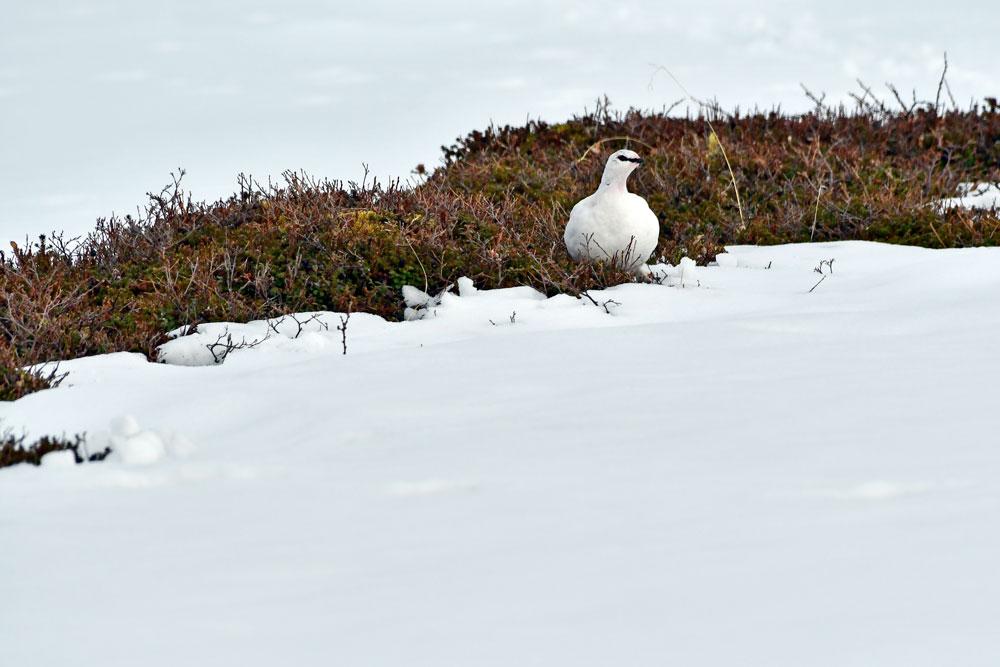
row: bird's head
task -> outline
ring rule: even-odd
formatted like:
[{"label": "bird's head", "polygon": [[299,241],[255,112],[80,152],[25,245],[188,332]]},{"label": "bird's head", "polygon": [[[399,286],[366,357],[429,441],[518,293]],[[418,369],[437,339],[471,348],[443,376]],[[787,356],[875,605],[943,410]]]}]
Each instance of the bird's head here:
[{"label": "bird's head", "polygon": [[637,153],[631,150],[624,149],[614,152],[608,159],[602,178],[601,187],[608,187],[625,189],[625,184],[628,177],[643,161]]}]

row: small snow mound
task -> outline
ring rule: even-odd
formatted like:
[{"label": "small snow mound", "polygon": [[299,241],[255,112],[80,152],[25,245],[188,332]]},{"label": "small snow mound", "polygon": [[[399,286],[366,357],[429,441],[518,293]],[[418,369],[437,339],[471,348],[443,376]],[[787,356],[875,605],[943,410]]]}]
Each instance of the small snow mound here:
[{"label": "small snow mound", "polygon": [[166,448],[163,441],[158,434],[152,431],[141,431],[130,436],[112,435],[111,440],[112,453],[116,459],[129,466],[144,466],[154,464],[166,458]]},{"label": "small snow mound", "polygon": [[93,437],[88,439],[89,450],[96,451],[111,447],[110,459],[121,463],[127,466],[142,467],[153,465],[169,458],[182,459],[190,457],[195,450],[193,443],[182,435],[171,431],[161,433],[150,429],[143,429],[132,415],[124,415],[112,420],[107,431],[96,433]]},{"label": "small snow mound", "polygon": [[410,285],[404,285],[401,290],[404,301],[407,307],[415,308],[418,307],[423,307],[432,302],[432,297],[424,291]]},{"label": "small snow mound", "polygon": [[730,252],[726,252],[716,255],[715,264],[720,267],[729,268],[767,269],[771,268],[771,260],[766,264],[752,261],[745,257],[740,256]]},{"label": "small snow mound", "polygon": [[693,287],[700,286],[698,266],[695,261],[688,257],[684,257],[676,267],[668,263],[646,265],[640,268],[640,273],[663,285],[674,287]]},{"label": "small snow mound", "polygon": [[695,261],[687,257],[681,259],[679,266],[680,274],[679,276],[680,286],[684,287],[689,286],[698,286],[698,271]]},{"label": "small snow mound", "polygon": [[168,338],[173,339],[189,335],[196,328],[194,325],[186,324],[170,331],[166,334]]},{"label": "small snow mound", "polygon": [[957,208],[988,210],[1000,208],[1000,184],[990,183],[960,183],[959,188],[959,196],[942,200],[936,203],[941,211]]},{"label": "small snow mound", "polygon": [[474,282],[468,277],[460,277],[457,282],[459,294],[460,297],[469,297],[475,294],[479,290],[474,286]]},{"label": "small snow mound", "polygon": [[[381,317],[367,313],[347,313],[327,311],[313,311],[287,314],[266,320],[256,320],[244,323],[225,322],[205,323],[165,343],[158,348],[157,359],[160,363],[182,366],[216,366],[226,363],[235,356],[241,357],[252,353],[275,354],[341,354],[344,329],[350,316],[348,338],[355,342],[360,337],[366,340],[383,333],[390,324]],[[410,297],[416,301],[422,300],[407,289]]]},{"label": "small snow mound", "polygon": [[739,257],[727,252],[716,255],[715,261],[718,266],[723,267],[729,267],[734,268],[739,266]]},{"label": "small snow mound", "polygon": [[157,351],[157,361],[169,365],[193,367],[198,366],[210,366],[218,363],[207,344],[203,342],[204,336],[200,333],[180,335],[160,346]]},{"label": "small snow mound", "polygon": [[515,287],[491,289],[487,290],[476,290],[475,295],[477,299],[487,300],[495,303],[502,302],[513,303],[517,301],[539,302],[548,299],[545,295],[534,288],[529,286],[519,286]]},{"label": "small snow mound", "polygon": [[76,459],[74,453],[69,450],[61,450],[59,451],[53,451],[46,454],[41,458],[41,463],[44,467],[61,468],[71,468],[76,466]]},{"label": "small snow mound", "polygon": [[434,307],[440,304],[442,295],[447,292],[450,287],[442,291],[442,293],[435,297],[430,296],[429,294],[415,287],[405,284],[402,288],[402,294],[406,307],[404,313],[404,321],[414,321],[423,319],[434,316]]},{"label": "small snow mound", "polygon": [[189,439],[182,435],[174,432],[167,432],[164,437],[164,441],[168,455],[172,457],[182,459],[188,458],[195,452],[195,446]]},{"label": "small snow mound", "polygon": [[111,432],[113,436],[128,438],[138,434],[141,430],[137,421],[132,415],[125,415],[120,417],[113,419],[110,425]]}]

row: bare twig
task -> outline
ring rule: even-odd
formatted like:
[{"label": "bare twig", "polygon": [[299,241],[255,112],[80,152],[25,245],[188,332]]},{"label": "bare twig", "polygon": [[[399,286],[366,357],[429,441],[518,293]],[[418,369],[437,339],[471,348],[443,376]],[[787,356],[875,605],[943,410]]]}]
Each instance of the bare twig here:
[{"label": "bare twig", "polygon": [[305,326],[313,322],[317,322],[319,327],[326,331],[329,331],[329,324],[323,321],[320,313],[315,313],[306,319],[300,320],[295,313],[283,316],[275,320],[268,320],[267,323],[270,330],[277,335],[283,335],[279,329],[280,325],[287,319],[291,319],[296,325],[296,332],[291,338],[297,340],[305,330]]},{"label": "bare twig", "polygon": [[287,317],[283,316],[275,320],[267,320],[268,327],[273,333],[277,335],[281,335],[279,327]]},{"label": "bare twig", "polygon": [[[819,264],[814,268],[814,272],[821,274],[821,278],[808,290],[808,293],[812,293],[827,277],[833,274],[833,264],[836,258],[832,258],[828,260],[821,260]],[[828,270],[824,273],[824,267]]]},{"label": "bare twig", "polygon": [[610,306],[612,305],[620,307],[622,304],[612,299],[608,299],[601,304],[605,310],[607,314],[611,314]]},{"label": "bare twig", "polygon": [[813,101],[817,108],[817,112],[825,110],[825,101],[826,93],[824,92],[818,97],[809,89],[804,84],[800,82],[800,86],[803,90],[806,96],[812,101]]},{"label": "bare twig", "polygon": [[[942,90],[946,84],[946,77],[948,69],[948,65],[947,52],[944,52],[944,64],[937,90],[934,106],[935,111],[939,111]],[[950,95],[950,89],[949,92],[949,97]]]},{"label": "bare twig", "polygon": [[828,260],[821,260],[819,264],[814,268],[814,272],[822,274],[824,273],[824,266],[828,268],[830,274],[834,273],[832,268],[835,258],[832,258]]},{"label": "bare twig", "polygon": [[623,304],[613,299],[608,299],[603,302],[598,302],[588,291],[584,290],[578,294],[578,298],[585,298],[591,302],[595,306],[604,309],[607,314],[611,314],[611,306],[617,306],[619,307]]},{"label": "bare twig", "polygon": [[908,105],[902,98],[897,88],[891,82],[886,82],[887,88],[891,91],[897,102],[901,106],[902,110],[906,116],[911,116],[915,103],[912,105]]},{"label": "bare twig", "polygon": [[591,296],[587,290],[579,292],[578,298],[585,298],[589,300],[594,306],[600,306],[600,304]]},{"label": "bare twig", "polygon": [[[856,81],[860,88],[864,91],[864,95],[859,97],[851,92],[851,95],[859,104],[863,108],[867,108],[880,113],[884,116],[890,114],[883,100],[880,99],[872,92],[871,87],[866,84],[858,77]],[[868,97],[873,101],[867,102]]]},{"label": "bare twig", "polygon": [[255,348],[266,340],[270,338],[270,332],[264,338],[248,341],[244,338],[238,343],[234,342],[231,334],[227,331],[219,335],[214,343],[207,344],[206,347],[212,355],[215,363],[219,364],[223,363],[230,353],[235,350]]},{"label": "bare twig", "polygon": [[817,283],[812,286],[809,290],[808,293],[812,293],[828,276],[827,274],[824,274]]},{"label": "bare twig", "polygon": [[341,323],[335,328],[341,332],[342,346],[342,354],[346,356],[347,354],[347,339],[348,325],[351,315],[352,314],[349,312],[339,317]]}]

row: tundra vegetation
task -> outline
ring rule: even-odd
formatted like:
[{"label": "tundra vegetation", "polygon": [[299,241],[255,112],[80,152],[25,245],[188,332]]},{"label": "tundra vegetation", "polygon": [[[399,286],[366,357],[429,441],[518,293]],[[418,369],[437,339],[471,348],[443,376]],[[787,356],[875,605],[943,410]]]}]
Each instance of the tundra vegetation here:
[{"label": "tundra vegetation", "polygon": [[776,111],[728,112],[708,103],[695,115],[613,110],[605,99],[593,110],[561,123],[532,122],[477,131],[444,148],[442,165],[432,171],[418,164],[410,182],[340,182],[287,171],[279,182],[262,183],[249,176],[239,176],[235,195],[215,202],[197,202],[184,190],[181,170],[162,191],[151,193],[143,215],[102,218],[88,236],[70,240],[57,233],[11,244],[0,253],[0,400],[11,400],[59,381],[53,360],[118,351],[141,352],[153,359],[168,330],[211,321],[244,321],[306,310],[365,311],[396,320],[403,315],[400,287],[409,284],[434,292],[467,275],[483,288],[530,285],[549,294],[587,290],[636,279],[609,266],[574,264],[567,256],[561,236],[572,205],[595,189],[608,154],[626,146],[641,153],[646,164],[631,177],[630,188],[644,197],[660,218],[661,236],[655,255],[673,263],[686,255],[704,264],[729,243],[764,244],[857,239],[940,248],[998,244],[1000,221],[997,210],[942,209],[935,202],[954,195],[962,182],[1000,182],[1000,110],[994,98],[961,109],[953,103],[907,101],[892,88],[891,104],[863,87],[851,106],[829,107],[814,95],[815,110],[795,117]]}]

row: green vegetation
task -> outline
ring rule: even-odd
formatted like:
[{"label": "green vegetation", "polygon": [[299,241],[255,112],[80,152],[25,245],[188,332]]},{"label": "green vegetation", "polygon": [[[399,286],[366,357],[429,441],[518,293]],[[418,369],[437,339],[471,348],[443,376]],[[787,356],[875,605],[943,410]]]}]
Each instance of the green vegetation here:
[{"label": "green vegetation", "polygon": [[[183,324],[223,320],[242,321],[300,310],[364,310],[397,320],[403,311],[399,288],[407,283],[437,291],[465,274],[484,289],[529,284],[548,293],[579,290],[631,279],[609,267],[573,265],[565,254],[561,235],[572,204],[595,189],[607,154],[626,145],[641,152],[647,162],[629,181],[632,189],[647,199],[662,221],[659,254],[673,262],[685,254],[703,264],[727,243],[771,244],[856,238],[939,248],[1000,243],[1000,220],[996,211],[938,210],[933,201],[953,195],[960,182],[1000,181],[1000,112],[992,98],[985,107],[944,111],[932,105],[895,112],[863,99],[853,111],[817,107],[815,112],[794,118],[776,113],[731,114],[708,109],[715,132],[710,132],[704,118],[677,118],[637,112],[613,113],[607,106],[560,124],[532,122],[522,127],[495,127],[473,133],[444,150],[444,164],[431,174],[419,165],[415,187],[370,182],[343,184],[286,172],[282,185],[265,187],[242,176],[237,194],[215,203],[195,203],[182,190],[180,178],[151,199],[146,216],[102,219],[88,237],[72,244],[57,235],[0,255],[0,399],[10,400],[48,383],[15,369],[26,364],[122,350],[140,351],[153,357],[166,332]],[[742,224],[732,181],[738,186],[746,225]],[[720,145],[733,165],[731,178]]]}]

